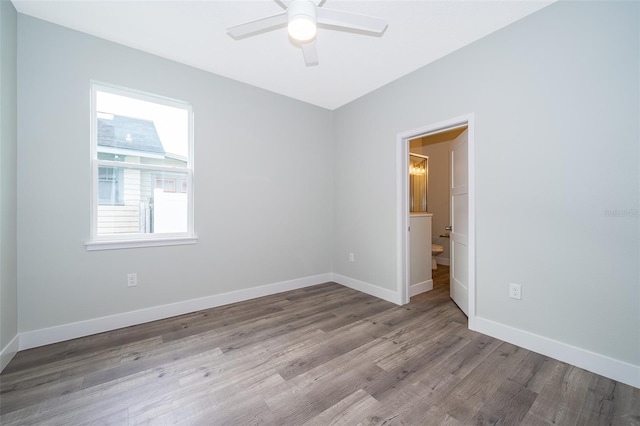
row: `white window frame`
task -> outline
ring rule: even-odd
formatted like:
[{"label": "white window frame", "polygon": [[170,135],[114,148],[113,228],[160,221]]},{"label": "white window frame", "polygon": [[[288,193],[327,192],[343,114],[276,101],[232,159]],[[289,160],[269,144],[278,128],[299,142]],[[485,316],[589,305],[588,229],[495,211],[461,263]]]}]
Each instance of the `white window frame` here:
[{"label": "white window frame", "polygon": [[[90,227],[90,239],[85,245],[88,251],[97,250],[120,249],[142,247],[152,247],[174,245],[195,244],[197,240],[194,228],[194,140],[193,111],[191,105],[185,102],[135,90],[94,81],[91,81],[90,130],[90,156],[91,178],[90,203],[91,214]],[[97,92],[104,92],[183,109],[188,111],[188,142],[189,146],[188,151],[187,168],[159,165],[146,165],[98,159],[97,132],[97,117],[96,104]],[[151,170],[165,172],[187,174],[187,232],[181,233],[143,234],[141,233],[113,235],[99,235],[97,230],[98,222],[98,170],[100,166],[127,168],[138,170]]]}]

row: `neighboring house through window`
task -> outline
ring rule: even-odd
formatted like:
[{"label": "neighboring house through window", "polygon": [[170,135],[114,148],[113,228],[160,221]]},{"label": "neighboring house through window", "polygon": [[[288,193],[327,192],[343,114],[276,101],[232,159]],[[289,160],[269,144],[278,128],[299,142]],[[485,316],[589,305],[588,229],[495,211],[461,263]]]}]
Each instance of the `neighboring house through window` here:
[{"label": "neighboring house through window", "polygon": [[90,249],[153,245],[176,243],[195,243],[193,219],[193,195],[192,190],[193,166],[192,113],[189,104],[155,96],[94,83],[92,87],[92,164],[93,172],[91,241],[86,245]]}]

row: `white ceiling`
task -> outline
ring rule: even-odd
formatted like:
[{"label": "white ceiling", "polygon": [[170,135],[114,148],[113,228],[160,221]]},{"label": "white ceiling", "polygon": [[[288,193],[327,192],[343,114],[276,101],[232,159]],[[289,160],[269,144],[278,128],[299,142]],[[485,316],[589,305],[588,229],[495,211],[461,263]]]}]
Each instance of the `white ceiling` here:
[{"label": "white ceiling", "polygon": [[482,0],[462,1],[349,1],[327,0],[324,7],[385,18],[390,23],[381,38],[319,27],[317,39],[319,65],[306,67],[300,48],[291,43],[285,27],[240,40],[234,40],[226,34],[226,27],[282,12],[282,7],[273,0],[246,1],[184,0],[11,0],[19,12],[135,48],[332,110],[380,87],[550,4],[553,0],[538,1],[520,0],[486,1]]}]

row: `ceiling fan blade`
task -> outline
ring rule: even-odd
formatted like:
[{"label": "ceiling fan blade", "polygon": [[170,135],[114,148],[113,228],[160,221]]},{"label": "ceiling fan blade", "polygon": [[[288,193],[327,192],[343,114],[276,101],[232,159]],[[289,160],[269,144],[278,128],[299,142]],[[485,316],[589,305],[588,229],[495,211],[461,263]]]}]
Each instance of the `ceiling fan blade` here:
[{"label": "ceiling fan blade", "polygon": [[374,17],[331,9],[328,9],[323,7],[317,9],[317,22],[323,24],[358,30],[380,34],[383,33],[387,26],[387,21],[383,19]]},{"label": "ceiling fan blade", "polygon": [[307,66],[312,66],[318,64],[318,58],[316,45],[316,41],[315,39],[310,42],[301,44],[302,49],[305,62]]},{"label": "ceiling fan blade", "polygon": [[230,36],[236,39],[251,35],[258,32],[269,30],[273,28],[287,23],[287,13],[283,12],[278,14],[227,28],[227,31]]}]

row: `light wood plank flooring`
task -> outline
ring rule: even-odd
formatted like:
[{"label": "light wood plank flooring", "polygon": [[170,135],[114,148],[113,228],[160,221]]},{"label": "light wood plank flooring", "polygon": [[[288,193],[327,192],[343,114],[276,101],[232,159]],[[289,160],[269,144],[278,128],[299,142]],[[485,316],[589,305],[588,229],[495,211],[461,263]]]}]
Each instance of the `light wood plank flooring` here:
[{"label": "light wood plank flooring", "polygon": [[98,425],[169,424],[222,425],[264,424],[268,425],[391,424],[422,425],[518,424],[535,425],[640,425],[640,390],[466,329],[466,318],[448,298],[448,267],[438,267],[433,291],[413,297],[409,305],[400,307],[330,282],[325,284],[24,351],[17,354],[1,375],[0,420],[1,425]]}]

